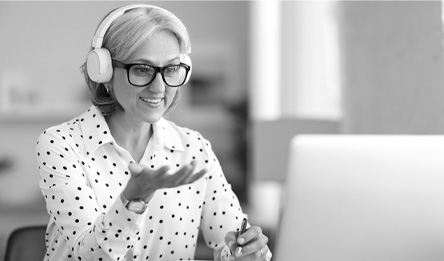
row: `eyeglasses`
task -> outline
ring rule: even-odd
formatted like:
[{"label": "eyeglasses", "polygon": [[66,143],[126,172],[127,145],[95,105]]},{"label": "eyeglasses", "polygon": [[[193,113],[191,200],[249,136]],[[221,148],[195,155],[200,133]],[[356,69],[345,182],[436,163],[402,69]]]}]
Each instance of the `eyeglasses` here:
[{"label": "eyeglasses", "polygon": [[125,64],[115,60],[112,60],[113,67],[122,68],[127,69],[127,75],[129,83],[137,87],[143,87],[148,85],[155,79],[156,75],[160,72],[163,80],[166,85],[170,87],[178,87],[184,84],[191,67],[181,62],[179,65],[170,65],[163,67],[158,67],[145,64],[138,63],[132,64]]}]

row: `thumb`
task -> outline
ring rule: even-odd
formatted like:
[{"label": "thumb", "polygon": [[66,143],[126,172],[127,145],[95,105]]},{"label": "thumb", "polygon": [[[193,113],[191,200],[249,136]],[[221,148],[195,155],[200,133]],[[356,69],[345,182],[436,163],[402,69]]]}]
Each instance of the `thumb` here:
[{"label": "thumb", "polygon": [[234,253],[236,248],[236,242],[235,244],[237,237],[237,233],[233,231],[227,233],[224,240],[227,246],[231,249],[232,253]]},{"label": "thumb", "polygon": [[132,162],[131,162],[128,167],[131,173],[131,175],[136,176],[140,175],[143,171],[143,169],[144,169],[142,165]]}]

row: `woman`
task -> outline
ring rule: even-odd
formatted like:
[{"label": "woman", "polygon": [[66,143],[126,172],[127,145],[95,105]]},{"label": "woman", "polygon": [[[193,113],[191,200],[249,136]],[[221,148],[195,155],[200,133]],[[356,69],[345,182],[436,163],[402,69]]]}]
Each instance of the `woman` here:
[{"label": "woman", "polygon": [[190,41],[186,29],[180,20],[169,12],[158,7],[145,5],[131,5],[114,10],[102,21],[94,37],[92,50],[82,68],[90,90],[93,106],[77,118],[46,130],[38,139],[37,151],[40,174],[40,187],[45,198],[50,220],[47,230],[47,252],[44,260],[193,260],[199,229],[203,234],[207,245],[214,250],[214,260],[268,260],[272,257],[267,246],[267,238],[258,227],[252,226],[239,236],[239,229],[244,216],[237,198],[232,191],[224,176],[220,165],[209,143],[198,132],[178,126],[164,119],[163,115],[176,104],[180,86],[186,83],[191,72]]}]

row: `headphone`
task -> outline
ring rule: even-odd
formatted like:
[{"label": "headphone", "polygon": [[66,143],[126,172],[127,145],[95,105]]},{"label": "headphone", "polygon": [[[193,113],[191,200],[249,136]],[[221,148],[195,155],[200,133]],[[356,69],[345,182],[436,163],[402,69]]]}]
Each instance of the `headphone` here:
[{"label": "headphone", "polygon": [[[142,4],[134,4],[130,5],[124,6],[113,11],[102,21],[97,30],[95,34],[92,42],[92,46],[94,49],[89,52],[87,58],[87,70],[89,78],[93,81],[98,83],[102,83],[107,82],[111,79],[113,74],[112,61],[110,53],[106,48],[102,48],[103,40],[104,36],[106,32],[109,28],[112,22],[129,10],[137,8],[154,8],[165,11],[169,13],[173,16],[176,16],[168,11],[159,7],[150,5]],[[187,53],[183,62],[188,65],[192,68],[191,59]],[[190,77],[192,69],[190,69],[184,84],[186,84]]]}]

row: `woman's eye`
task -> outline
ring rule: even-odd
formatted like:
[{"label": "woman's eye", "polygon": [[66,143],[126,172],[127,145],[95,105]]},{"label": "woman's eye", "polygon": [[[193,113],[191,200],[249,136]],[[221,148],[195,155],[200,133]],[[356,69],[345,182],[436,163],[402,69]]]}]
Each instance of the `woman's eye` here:
[{"label": "woman's eye", "polygon": [[136,67],[136,71],[140,73],[146,73],[148,70],[148,68],[142,67]]},{"label": "woman's eye", "polygon": [[144,66],[135,66],[133,67],[132,68],[132,72],[138,75],[146,75],[151,73],[152,69],[150,67]]},{"label": "woman's eye", "polygon": [[164,73],[169,74],[174,74],[179,68],[179,66],[170,66],[166,68],[164,72]]}]

